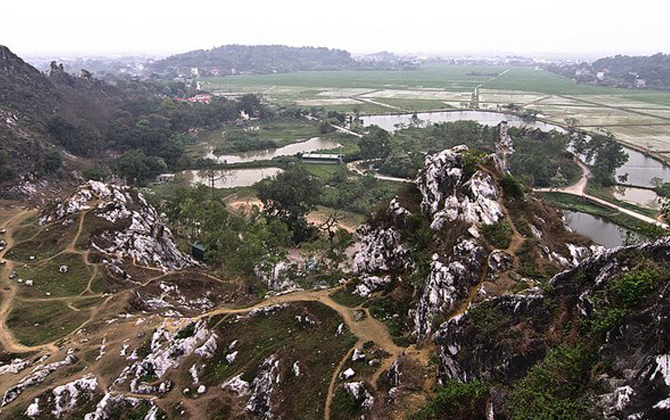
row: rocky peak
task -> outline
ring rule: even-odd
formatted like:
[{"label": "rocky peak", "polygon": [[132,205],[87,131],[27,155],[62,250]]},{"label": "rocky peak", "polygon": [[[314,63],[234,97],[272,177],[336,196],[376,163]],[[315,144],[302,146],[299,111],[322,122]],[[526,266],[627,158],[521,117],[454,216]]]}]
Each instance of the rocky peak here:
[{"label": "rocky peak", "polygon": [[[479,157],[463,145],[454,147],[426,157],[424,167],[415,181],[417,192],[391,202],[385,217],[362,226],[359,230],[360,250],[354,258],[356,271],[361,274],[373,274],[380,278],[415,270],[421,266],[429,268],[421,289],[414,292],[419,298],[410,313],[414,326],[413,332],[417,339],[428,339],[438,324],[451,315],[464,312],[476,296],[486,297],[485,285],[494,285],[500,279],[499,293],[522,277],[513,271],[519,264],[521,245],[528,241],[538,249],[537,255],[529,258],[545,261],[556,270],[565,269],[592,255],[594,250],[568,242],[560,246],[546,238],[553,237],[569,237],[569,233],[558,216],[553,214],[552,223],[545,221],[552,215],[531,213],[537,211],[547,211],[535,197],[520,197],[515,205],[526,210],[524,223],[538,225],[525,229],[530,232],[524,235],[516,230],[515,223],[509,216],[499,181],[503,176],[498,156]],[[429,262],[416,260],[415,257],[425,258],[425,249],[414,253],[409,244],[414,233],[406,229],[406,222],[411,213],[403,204],[409,208],[418,208],[422,218],[430,226],[434,251]],[[509,239],[509,245],[494,244],[486,232],[503,230]],[[419,205],[406,202],[407,197],[420,201]],[[361,276],[364,287],[366,279],[373,277]],[[588,241],[581,239],[580,244]]]},{"label": "rocky peak", "polygon": [[102,183],[95,181],[88,181],[66,198],[56,203],[55,207],[40,216],[39,223],[44,224],[64,221],[74,213],[85,211],[87,217],[93,216],[97,227],[90,234],[90,246],[113,259],[120,257],[129,259],[139,264],[156,266],[166,270],[180,269],[197,264],[190,257],[178,250],[169,229],[161,220],[157,212],[135,188]]},{"label": "rocky peak", "polygon": [[431,228],[439,231],[446,222],[452,222],[458,219],[462,220],[469,224],[476,224],[480,223],[489,224],[497,222],[503,215],[501,207],[497,201],[499,196],[499,190],[492,177],[481,170],[477,170],[466,179],[466,160],[467,146],[461,145],[426,157],[424,168],[417,178],[416,183],[422,196],[421,209],[432,218]]}]

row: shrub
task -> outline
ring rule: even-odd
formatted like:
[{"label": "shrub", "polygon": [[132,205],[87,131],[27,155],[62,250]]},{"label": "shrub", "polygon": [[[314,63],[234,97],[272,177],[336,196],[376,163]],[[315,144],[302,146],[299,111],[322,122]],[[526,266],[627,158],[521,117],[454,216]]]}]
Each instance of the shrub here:
[{"label": "shrub", "polygon": [[511,175],[505,175],[501,181],[501,185],[504,192],[507,197],[515,199],[522,198],[524,193],[524,188],[521,182]]},{"label": "shrub", "polygon": [[466,383],[460,382],[455,380],[451,380],[437,390],[433,398],[417,413],[410,418],[413,420],[434,420],[447,418],[455,420],[462,419],[472,420],[485,419],[485,408],[489,392],[486,384],[478,380]]},{"label": "shrub", "polygon": [[512,234],[510,226],[507,220],[501,220],[496,223],[482,226],[481,230],[488,242],[495,248],[504,249],[508,248],[511,242],[511,234]]},{"label": "shrub", "polygon": [[544,360],[531,368],[523,379],[514,385],[506,405],[510,415],[510,420],[585,420],[593,418],[589,410],[591,405],[585,397],[587,388],[590,383],[591,371],[597,360],[595,351],[590,347],[583,345],[569,346],[561,346],[549,351]]},{"label": "shrub", "polygon": [[644,269],[637,269],[623,275],[610,285],[609,290],[617,305],[627,308],[633,308],[639,306],[648,297],[651,292],[657,288],[660,276],[657,270],[653,268],[646,268]]}]

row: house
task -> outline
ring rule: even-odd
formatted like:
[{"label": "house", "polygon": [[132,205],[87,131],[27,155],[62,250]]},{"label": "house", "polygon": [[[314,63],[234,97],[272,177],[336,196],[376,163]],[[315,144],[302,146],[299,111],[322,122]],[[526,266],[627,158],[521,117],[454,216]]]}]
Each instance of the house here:
[{"label": "house", "polygon": [[194,96],[189,98],[176,98],[177,101],[182,102],[196,103],[207,104],[211,103],[212,99],[212,95],[210,94],[198,94]]},{"label": "house", "polygon": [[339,154],[326,154],[308,153],[304,153],[301,157],[303,162],[311,163],[332,164],[338,164],[342,163],[343,155]]},{"label": "house", "polygon": [[157,176],[156,181],[159,182],[163,183],[172,182],[175,180],[175,174],[169,173],[164,173],[166,174],[161,174]]}]

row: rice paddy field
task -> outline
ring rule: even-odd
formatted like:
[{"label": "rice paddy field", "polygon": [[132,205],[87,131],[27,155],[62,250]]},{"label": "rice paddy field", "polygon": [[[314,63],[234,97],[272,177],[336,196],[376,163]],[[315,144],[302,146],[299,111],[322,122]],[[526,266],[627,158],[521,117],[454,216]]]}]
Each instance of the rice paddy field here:
[{"label": "rice paddy field", "polygon": [[670,159],[670,93],[642,90],[633,90],[585,85],[578,85],[570,79],[541,70],[526,67],[441,65],[424,67],[418,70],[402,71],[333,71],[241,76],[203,79],[206,89],[228,95],[258,93],[271,102],[341,111],[368,114],[461,109],[471,107],[473,94],[478,86],[478,108],[486,110],[497,110],[510,104],[536,111],[543,117],[553,122],[565,123],[567,118],[581,128],[592,131],[612,134],[621,141],[660,153]]}]

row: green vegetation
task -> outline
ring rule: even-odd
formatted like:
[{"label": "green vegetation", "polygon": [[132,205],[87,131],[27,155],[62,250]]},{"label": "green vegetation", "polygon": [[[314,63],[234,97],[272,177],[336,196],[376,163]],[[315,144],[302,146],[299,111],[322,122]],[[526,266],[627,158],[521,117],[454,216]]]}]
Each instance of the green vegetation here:
[{"label": "green vegetation", "polygon": [[511,175],[504,175],[501,181],[501,186],[506,197],[510,199],[518,199],[523,197],[525,190],[524,186],[521,182]]},{"label": "green vegetation", "polygon": [[[288,227],[279,219],[269,220],[257,212],[247,216],[232,213],[227,210],[224,203],[217,198],[210,198],[210,193],[207,187],[201,185],[194,188],[184,188],[177,190],[175,196],[167,200],[163,207],[169,221],[174,227],[176,232],[189,236],[193,240],[198,240],[206,247],[206,257],[208,262],[220,268],[225,268],[226,275],[231,276],[239,275],[254,276],[258,268],[271,269],[285,257],[291,236]],[[198,230],[201,234],[197,235]]]},{"label": "green vegetation", "polygon": [[511,242],[512,236],[512,230],[508,221],[505,219],[492,224],[484,225],[481,228],[483,234],[487,241],[495,248],[504,249],[508,248]]},{"label": "green vegetation", "polygon": [[403,296],[397,291],[394,296],[390,295],[386,295],[368,302],[364,305],[369,309],[371,315],[385,324],[396,345],[404,347],[408,347],[410,343],[408,338],[411,326],[411,321],[407,320],[405,315],[409,312],[412,297],[406,294]]},{"label": "green vegetation", "polygon": [[[82,256],[75,253],[64,253],[46,261],[32,261],[17,269],[18,276],[24,280],[34,280],[33,286],[21,286],[21,296],[42,297],[47,293],[55,297],[76,295],[84,291],[91,275],[91,273],[85,264]],[[62,273],[58,272],[61,266],[67,266],[67,273]]]},{"label": "green vegetation", "polygon": [[450,91],[471,90],[484,81],[490,79],[489,73],[495,72],[500,73],[508,68],[498,66],[462,66],[437,65],[425,66],[415,71],[395,71],[391,70],[369,71],[321,71],[241,76],[221,78],[206,78],[207,85],[215,89],[232,89],[254,87],[260,92],[264,87],[279,86],[286,86],[306,88],[356,88],[377,89],[400,88],[438,88]]},{"label": "green vegetation", "polygon": [[662,277],[655,267],[646,267],[644,268],[639,268],[631,272],[624,274],[609,285],[609,292],[613,298],[616,304],[625,308],[636,308],[646,300],[652,292],[658,288],[661,282]]},{"label": "green vegetation", "polygon": [[[69,242],[73,240],[76,230],[69,225],[67,226],[59,223],[53,225],[48,228],[42,228],[30,238],[22,242],[15,244],[6,254],[7,258],[22,262],[39,261],[53,256],[66,248]],[[30,229],[28,232],[33,233]]]},{"label": "green vegetation", "polygon": [[513,133],[515,152],[509,159],[509,168],[513,175],[528,185],[534,187],[559,187],[573,184],[578,181],[582,174],[581,168],[574,162],[572,155],[566,150],[570,140],[568,136],[557,133],[547,134],[540,132],[533,132],[517,140]]},{"label": "green vegetation", "polygon": [[410,420],[438,420],[443,419],[446,414],[450,420],[483,420],[485,417],[485,409],[489,394],[489,388],[485,383],[479,380],[475,380],[465,383],[455,380],[451,380],[444,385],[437,388],[433,396],[429,402],[415,414],[410,417]]},{"label": "green vegetation", "polygon": [[280,147],[299,141],[303,141],[319,135],[316,123],[304,119],[288,118],[280,118],[249,122],[242,127],[235,126],[228,128],[208,131],[195,137],[197,142],[205,142],[214,146],[214,153],[217,155],[242,152]]},{"label": "green vegetation", "polygon": [[354,288],[352,287],[347,287],[333,292],[330,296],[333,300],[339,304],[352,308],[358,307],[364,303],[367,299],[352,293]]},{"label": "green vegetation", "polygon": [[264,203],[264,212],[270,220],[279,220],[291,230],[293,243],[297,244],[313,237],[315,232],[307,223],[305,216],[314,209],[321,191],[322,186],[318,180],[311,176],[300,166],[294,166],[277,175],[274,179],[264,180],[257,184],[258,197]]},{"label": "green vegetation", "polygon": [[318,198],[318,203],[327,207],[339,210],[345,210],[356,213],[365,215],[369,215],[382,203],[390,201],[395,195],[401,186],[396,182],[379,180],[371,176],[358,177],[353,179],[349,178],[346,172],[341,171],[335,173],[331,178],[327,180],[321,194]]},{"label": "green vegetation", "polygon": [[[234,350],[239,351],[236,361],[230,365],[225,359],[228,345],[220,346],[214,357],[207,362],[201,381],[209,387],[219,386],[224,381],[238,374],[245,380],[254,379],[258,366],[271,355],[276,355],[280,359],[282,386],[279,390],[284,397],[278,410],[288,418],[299,420],[320,419],[324,417],[323,409],[329,383],[328,379],[332,376],[335,368],[357,340],[347,329],[340,335],[336,334],[341,318],[335,311],[319,303],[309,302],[290,305],[286,308],[276,310],[269,315],[260,314],[236,321],[232,320],[222,323],[218,328],[217,334],[230,342],[238,340]],[[291,366],[298,360],[301,375],[298,379],[290,373]],[[305,316],[309,317],[315,324],[304,321]]]},{"label": "green vegetation", "polygon": [[550,95],[590,95],[623,94],[630,93],[630,90],[586,85],[579,85],[574,81],[568,78],[542,70],[536,70],[526,67],[512,68],[505,74],[488,83],[483,86],[487,89],[510,90],[533,92],[537,92]]},{"label": "green vegetation", "polygon": [[474,333],[477,341],[490,339],[504,332],[503,327],[511,321],[509,315],[505,314],[497,308],[493,302],[489,301],[485,301],[469,311],[469,316],[472,320],[472,324],[475,330]]},{"label": "green vegetation", "polygon": [[353,395],[346,391],[343,386],[339,386],[336,391],[331,404],[331,414],[330,418],[333,420],[348,420],[358,418],[363,412],[363,408],[361,402],[356,400]]},{"label": "green vegetation", "polygon": [[86,311],[77,312],[68,308],[66,302],[58,301],[31,302],[15,299],[12,308],[7,318],[7,325],[19,342],[28,346],[38,345],[50,342],[66,336],[77,328],[88,319],[89,315]]},{"label": "green vegetation", "polygon": [[599,205],[581,197],[557,192],[547,192],[541,193],[548,202],[562,209],[586,213],[599,217],[604,218],[626,229],[644,237],[654,238],[665,234],[664,229],[652,226],[633,217],[619,212],[616,210]]},{"label": "green vegetation", "polygon": [[592,370],[597,360],[597,353],[591,348],[585,345],[561,346],[549,351],[544,360],[532,367],[528,372],[525,377],[514,385],[507,404],[511,420],[585,420],[595,418],[591,402],[586,399],[586,391],[591,384]]}]

